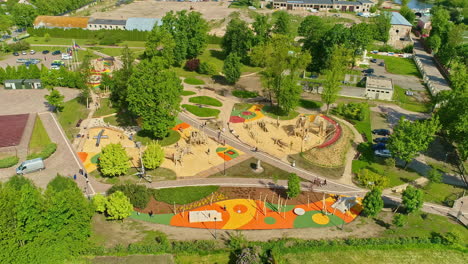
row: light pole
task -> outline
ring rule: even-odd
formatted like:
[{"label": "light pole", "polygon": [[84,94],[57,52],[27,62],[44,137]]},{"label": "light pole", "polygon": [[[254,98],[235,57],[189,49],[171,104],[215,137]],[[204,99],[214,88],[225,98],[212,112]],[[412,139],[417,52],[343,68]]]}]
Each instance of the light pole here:
[{"label": "light pole", "polygon": [[214,231],[214,235],[216,241],[217,238],[217,234],[216,223],[217,219],[218,218],[214,217],[215,226]]}]

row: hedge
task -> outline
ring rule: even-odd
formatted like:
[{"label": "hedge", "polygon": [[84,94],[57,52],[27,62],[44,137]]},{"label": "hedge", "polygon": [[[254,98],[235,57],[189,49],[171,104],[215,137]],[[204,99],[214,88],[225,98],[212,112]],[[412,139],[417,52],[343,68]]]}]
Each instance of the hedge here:
[{"label": "hedge", "polygon": [[0,168],[8,168],[13,166],[17,164],[19,160],[20,159],[16,156],[11,156],[9,157],[5,157],[7,158],[0,159]]},{"label": "hedge", "polygon": [[108,196],[109,195],[117,191],[121,191],[122,192],[129,198],[132,205],[137,208],[144,209],[148,203],[150,199],[151,194],[151,190],[150,190],[145,186],[143,185],[131,184],[126,183],[128,184],[119,185],[115,185],[110,188],[107,192]]},{"label": "hedge", "polygon": [[46,146],[40,153],[33,153],[27,156],[28,161],[30,159],[41,158],[44,160],[51,156],[56,150],[57,146],[55,143],[51,143],[47,145]]},{"label": "hedge", "polygon": [[148,32],[135,30],[131,31],[127,30],[108,30],[104,29],[98,30],[88,30],[76,28],[71,29],[51,28],[52,29],[44,28],[28,28],[27,31],[31,36],[43,37],[47,32],[51,37],[58,38],[93,39],[97,40],[101,38],[106,35],[111,35],[117,39],[121,40],[134,41],[146,41],[148,36]]}]

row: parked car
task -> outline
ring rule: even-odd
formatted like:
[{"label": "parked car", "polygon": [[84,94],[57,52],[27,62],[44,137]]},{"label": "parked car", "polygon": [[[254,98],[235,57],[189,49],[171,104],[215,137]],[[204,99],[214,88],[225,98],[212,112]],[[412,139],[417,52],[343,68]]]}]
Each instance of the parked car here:
[{"label": "parked car", "polygon": [[371,59],[370,61],[373,63],[377,63],[377,59]]},{"label": "parked car", "polygon": [[384,143],[376,143],[378,144],[373,144],[372,147],[373,150],[381,150],[386,149],[386,144]]},{"label": "parked car", "polygon": [[61,57],[63,61],[64,60],[68,60],[72,59],[72,56],[66,53],[62,53]]},{"label": "parked car", "polygon": [[59,70],[60,68],[60,66],[56,65],[52,65],[50,68],[50,69],[55,70]]},{"label": "parked car", "polygon": [[375,138],[374,141],[376,143],[386,143],[384,144],[388,143],[389,138],[387,137],[378,137],[380,138]]},{"label": "parked car", "polygon": [[21,163],[21,165],[16,169],[16,173],[19,174],[24,174],[36,171],[45,169],[45,166],[43,161],[42,158],[35,158],[37,159],[27,160]]},{"label": "parked car", "polygon": [[17,52],[13,52],[14,57],[15,56],[19,56],[20,54]]},{"label": "parked car", "polygon": [[27,52],[26,51],[22,51],[21,54],[23,55],[27,55]]},{"label": "parked car", "polygon": [[366,69],[362,71],[363,73],[372,74],[374,73],[374,69],[370,68]]},{"label": "parked car", "polygon": [[52,52],[52,55],[57,55],[61,54],[61,51],[59,50],[55,50],[57,51]]},{"label": "parked car", "polygon": [[405,90],[405,95],[409,96],[413,96],[415,94],[411,91],[407,90],[406,92]]},{"label": "parked car", "polygon": [[30,54],[33,55],[37,52],[34,50],[30,50]]},{"label": "parked car", "polygon": [[372,130],[372,133],[375,134],[385,136],[389,135],[392,133],[387,129],[376,129]]},{"label": "parked car", "polygon": [[374,154],[379,157],[388,158],[392,157],[391,152],[387,149],[383,149],[381,150],[376,150],[375,149]]},{"label": "parked car", "polygon": [[384,62],[380,62],[379,65],[380,66],[385,66],[385,63]]},{"label": "parked car", "polygon": [[43,53],[41,54],[47,54],[51,51],[47,50],[45,50],[41,52]]}]

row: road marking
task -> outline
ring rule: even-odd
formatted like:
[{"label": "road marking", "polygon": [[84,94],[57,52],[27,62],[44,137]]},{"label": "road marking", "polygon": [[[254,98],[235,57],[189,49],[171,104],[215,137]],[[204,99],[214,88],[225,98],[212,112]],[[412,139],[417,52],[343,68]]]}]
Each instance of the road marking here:
[{"label": "road marking", "polygon": [[[70,145],[67,138],[66,137],[62,131],[61,127],[58,123],[53,114],[49,112],[42,112],[37,114],[40,114],[38,115],[45,114],[50,114],[54,122],[62,137],[65,142],[66,145],[70,151],[76,163],[80,169],[83,169],[82,165],[78,159],[77,158],[74,151]],[[95,193],[94,189],[90,183],[88,183],[89,186],[93,193],[94,195]],[[85,180],[86,182],[86,179]]]}]

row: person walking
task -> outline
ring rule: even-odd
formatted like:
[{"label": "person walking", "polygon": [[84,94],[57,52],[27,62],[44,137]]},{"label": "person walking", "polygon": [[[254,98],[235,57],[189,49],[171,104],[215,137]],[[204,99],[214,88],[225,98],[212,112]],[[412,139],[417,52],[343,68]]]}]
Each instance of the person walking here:
[{"label": "person walking", "polygon": [[76,182],[77,177],[76,174],[74,174],[73,178]]}]

